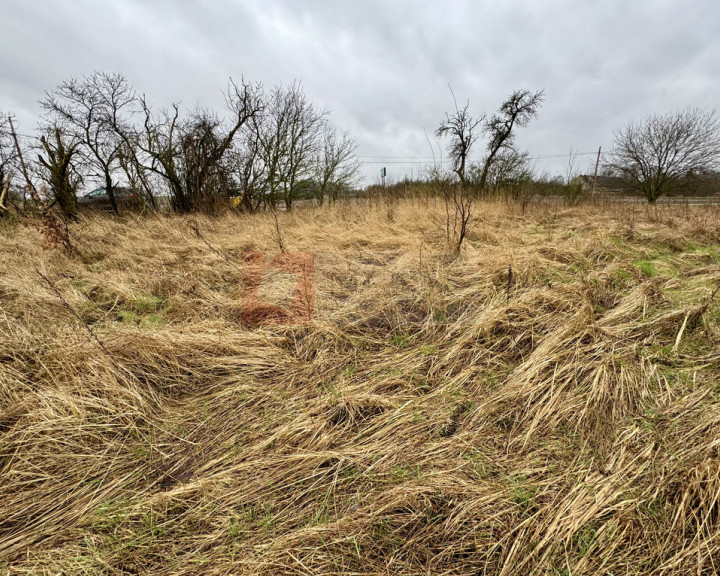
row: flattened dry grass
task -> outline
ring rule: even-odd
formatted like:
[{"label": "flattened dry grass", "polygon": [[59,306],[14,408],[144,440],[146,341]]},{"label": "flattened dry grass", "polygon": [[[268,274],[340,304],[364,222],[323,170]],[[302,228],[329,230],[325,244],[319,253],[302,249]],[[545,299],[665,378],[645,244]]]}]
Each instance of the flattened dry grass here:
[{"label": "flattened dry grass", "polygon": [[[216,219],[165,217],[116,220],[93,217],[72,227],[81,258],[41,249],[37,232],[28,228],[0,229],[0,571],[15,574],[644,574],[716,574],[720,569],[720,300],[709,298],[720,282],[720,212],[712,207],[676,208],[530,206],[525,214],[506,204],[479,204],[464,251],[458,260],[447,254],[444,206],[432,201],[343,204],[279,215],[283,241],[289,250],[315,251],[315,316],[312,324],[248,326],[242,324],[241,280],[243,251],[278,250],[272,216],[227,216]],[[287,278],[268,274],[263,297],[287,302]],[[64,304],[37,272],[47,276],[68,304]]]}]

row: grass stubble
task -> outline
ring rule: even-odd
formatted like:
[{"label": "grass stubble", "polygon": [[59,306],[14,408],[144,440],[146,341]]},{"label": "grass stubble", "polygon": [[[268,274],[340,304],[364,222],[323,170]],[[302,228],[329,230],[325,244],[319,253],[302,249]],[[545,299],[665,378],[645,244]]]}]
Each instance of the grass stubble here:
[{"label": "grass stubble", "polygon": [[[567,574],[716,574],[720,569],[720,300],[709,300],[720,281],[720,213],[713,207],[644,209],[636,206],[530,206],[525,213],[503,203],[480,203],[461,257],[448,256],[442,204],[418,201],[341,204],[277,215],[285,249],[315,251],[315,314],[312,324],[243,326],[240,271],[243,251],[278,252],[276,223],[269,215],[187,219],[175,216],[114,220],[96,215],[70,227],[81,257],[41,249],[38,232],[20,227],[0,229],[0,574]],[[263,297],[287,301],[288,282],[268,274]]]}]

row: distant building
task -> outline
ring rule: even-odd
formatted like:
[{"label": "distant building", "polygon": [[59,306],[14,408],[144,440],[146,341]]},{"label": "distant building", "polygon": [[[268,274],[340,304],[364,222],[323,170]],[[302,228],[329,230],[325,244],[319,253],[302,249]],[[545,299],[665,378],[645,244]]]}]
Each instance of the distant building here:
[{"label": "distant building", "polygon": [[[627,185],[622,178],[614,176],[598,175],[595,187],[595,193],[608,194],[623,194],[628,192]],[[592,193],[594,175],[583,175],[578,177],[581,184],[583,193]]]},{"label": "distant building", "polygon": [[[720,195],[720,172],[708,171],[703,173],[691,174],[676,181],[674,187],[669,187],[664,196],[712,197]],[[628,184],[625,180],[618,176],[598,175],[594,194],[638,194],[638,191]],[[581,183],[583,193],[591,193],[593,188],[593,175],[582,175],[575,180]]]}]

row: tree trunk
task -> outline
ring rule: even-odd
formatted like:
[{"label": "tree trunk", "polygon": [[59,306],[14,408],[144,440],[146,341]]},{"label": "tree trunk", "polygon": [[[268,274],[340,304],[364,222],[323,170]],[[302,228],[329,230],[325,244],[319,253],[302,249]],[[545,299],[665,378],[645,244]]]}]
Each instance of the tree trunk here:
[{"label": "tree trunk", "polygon": [[111,206],[113,211],[115,215],[119,215],[118,206],[114,191],[114,187],[110,175],[106,172],[105,176],[105,180],[106,192],[110,201]]}]

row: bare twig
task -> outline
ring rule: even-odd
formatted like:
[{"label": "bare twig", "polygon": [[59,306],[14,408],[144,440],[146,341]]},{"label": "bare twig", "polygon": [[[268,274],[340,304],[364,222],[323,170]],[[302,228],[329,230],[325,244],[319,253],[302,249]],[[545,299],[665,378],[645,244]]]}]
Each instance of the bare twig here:
[{"label": "bare twig", "polygon": [[509,265],[508,270],[508,277],[506,291],[506,301],[509,305],[511,287],[513,276],[512,265]]},{"label": "bare twig", "polygon": [[219,250],[212,245],[203,235],[200,231],[197,221],[193,220],[188,224],[198,238],[201,239],[208,249],[220,257],[228,263],[239,271],[242,272],[241,268],[237,264],[231,260],[224,254]]},{"label": "bare twig", "polygon": [[91,339],[95,342],[110,360],[113,364],[117,364],[115,360],[91,328],[79,314],[66,300],[60,291],[51,280],[36,268],[37,273],[48,285],[69,312],[77,319],[78,319],[89,335]]},{"label": "bare twig", "polygon": [[702,315],[706,312],[716,295],[720,290],[720,284],[718,284],[718,285],[713,292],[708,300],[700,310],[698,314],[698,315]]},{"label": "bare twig", "polygon": [[273,206],[270,204],[270,209],[272,213],[274,218],[275,226],[277,237],[277,241],[281,252],[285,253],[285,248],[281,233],[278,219],[277,214]]}]

